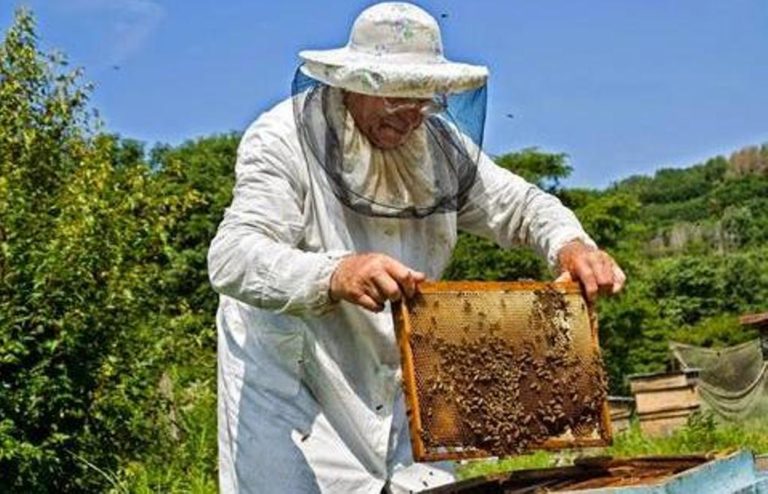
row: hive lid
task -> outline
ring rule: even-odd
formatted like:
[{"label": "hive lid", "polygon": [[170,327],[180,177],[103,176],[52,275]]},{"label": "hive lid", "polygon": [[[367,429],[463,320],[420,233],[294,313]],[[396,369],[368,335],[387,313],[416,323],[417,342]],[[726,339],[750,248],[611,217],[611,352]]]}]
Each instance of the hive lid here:
[{"label": "hive lid", "polygon": [[741,325],[754,327],[763,330],[768,330],[768,311],[763,313],[747,314],[740,317],[739,321]]}]

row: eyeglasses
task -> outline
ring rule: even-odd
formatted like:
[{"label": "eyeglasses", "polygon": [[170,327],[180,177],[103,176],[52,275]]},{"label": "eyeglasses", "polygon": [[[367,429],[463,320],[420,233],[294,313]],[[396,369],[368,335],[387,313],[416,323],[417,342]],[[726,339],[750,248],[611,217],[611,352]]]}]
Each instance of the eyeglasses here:
[{"label": "eyeglasses", "polygon": [[389,113],[395,113],[403,111],[417,110],[426,116],[435,115],[441,113],[447,109],[448,105],[446,96],[442,94],[428,99],[406,98],[396,98],[384,97],[384,109]]}]

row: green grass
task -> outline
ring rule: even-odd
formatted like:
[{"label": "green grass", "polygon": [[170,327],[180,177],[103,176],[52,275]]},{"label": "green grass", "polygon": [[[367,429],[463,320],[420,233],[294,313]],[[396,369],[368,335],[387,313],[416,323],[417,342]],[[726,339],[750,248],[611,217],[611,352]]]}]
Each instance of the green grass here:
[{"label": "green grass", "polygon": [[142,458],[127,463],[120,469],[118,482],[112,482],[111,494],[123,494],[127,493],[144,494],[164,493],[205,494],[218,492],[216,432],[216,398],[215,389],[210,383],[200,382],[185,389],[179,400],[178,421],[179,438],[176,444],[168,448],[161,447]]},{"label": "green grass", "polygon": [[[479,476],[525,469],[542,468],[550,467],[558,464],[559,455],[548,452],[542,451],[538,451],[530,454],[496,460],[473,460],[458,466],[457,471],[457,476],[461,479],[471,478]],[[563,460],[567,462],[570,460]]]},{"label": "green grass", "polygon": [[653,455],[668,455],[719,452],[741,449],[748,449],[759,454],[768,453],[768,418],[762,421],[742,424],[718,424],[711,415],[699,414],[692,416],[688,424],[667,437],[651,438],[644,435],[636,422],[629,429],[616,435],[612,447],[553,452],[539,451],[531,454],[497,460],[477,460],[459,466],[457,474],[462,479],[478,476],[534,468],[543,468],[571,464],[574,458],[585,456],[596,456],[631,457]]}]

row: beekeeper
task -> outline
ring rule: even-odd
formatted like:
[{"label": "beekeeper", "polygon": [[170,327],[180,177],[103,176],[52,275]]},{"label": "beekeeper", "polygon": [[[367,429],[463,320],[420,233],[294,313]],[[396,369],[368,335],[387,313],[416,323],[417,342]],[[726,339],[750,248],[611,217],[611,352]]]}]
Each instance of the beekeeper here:
[{"label": "beekeeper", "polygon": [[260,116],[245,132],[237,154],[235,194],[210,248],[208,260],[211,285],[221,294],[218,315],[218,418],[221,492],[268,493],[373,493],[418,490],[452,481],[452,475],[438,466],[412,463],[398,353],[388,302],[412,294],[421,280],[440,278],[462,229],[491,239],[501,246],[533,245],[564,278],[580,279],[589,293],[620,290],[625,278],[611,257],[596,248],[573,214],[555,198],[496,165],[481,150],[488,72],[485,67],[452,62],[444,58],[438,23],[422,9],[406,3],[381,3],[368,8],[355,20],[348,45],[339,49],[301,52],[291,97]]}]

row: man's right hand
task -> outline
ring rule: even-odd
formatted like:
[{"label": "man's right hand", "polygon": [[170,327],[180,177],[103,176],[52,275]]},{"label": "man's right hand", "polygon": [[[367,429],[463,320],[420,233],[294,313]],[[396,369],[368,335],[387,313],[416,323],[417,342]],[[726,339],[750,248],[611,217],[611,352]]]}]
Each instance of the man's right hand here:
[{"label": "man's right hand", "polygon": [[400,300],[403,296],[410,297],[414,295],[418,283],[426,279],[426,275],[421,272],[414,271],[396,260],[383,254],[371,253],[350,255],[341,261],[331,277],[329,293],[332,300],[344,300],[378,313],[383,310],[386,302]]}]

